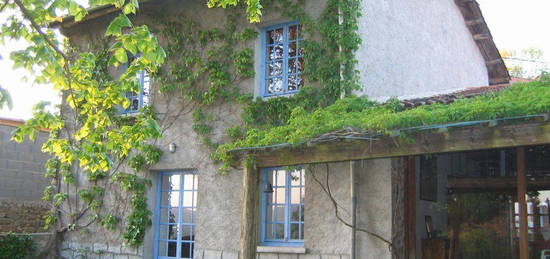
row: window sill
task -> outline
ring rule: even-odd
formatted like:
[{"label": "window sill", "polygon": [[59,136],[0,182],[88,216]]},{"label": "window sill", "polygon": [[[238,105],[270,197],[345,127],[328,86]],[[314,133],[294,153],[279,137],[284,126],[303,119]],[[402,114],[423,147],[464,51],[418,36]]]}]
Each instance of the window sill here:
[{"label": "window sill", "polygon": [[302,247],[294,247],[274,246],[258,246],[256,250],[257,250],[258,253],[273,253],[294,254],[305,254],[306,252],[306,248]]}]

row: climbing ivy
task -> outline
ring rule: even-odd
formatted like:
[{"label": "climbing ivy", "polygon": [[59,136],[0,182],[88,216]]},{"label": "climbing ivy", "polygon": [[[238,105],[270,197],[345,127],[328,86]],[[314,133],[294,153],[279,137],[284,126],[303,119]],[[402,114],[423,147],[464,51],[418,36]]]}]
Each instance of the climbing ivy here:
[{"label": "climbing ivy", "polygon": [[276,127],[264,128],[253,128],[241,134],[241,138],[231,143],[221,145],[216,151],[214,157],[228,164],[232,160],[229,151],[234,149],[248,147],[263,147],[280,143],[300,144],[320,135],[342,129],[351,128],[363,133],[389,135],[392,130],[419,126],[443,124],[454,122],[485,120],[531,115],[550,112],[550,80],[545,79],[529,83],[518,83],[496,93],[489,93],[476,97],[465,99],[458,99],[449,105],[439,104],[425,105],[406,110],[394,100],[382,105],[371,101],[363,97],[348,97],[337,101],[330,106],[308,111],[302,107],[297,107],[292,110],[290,116],[285,124]]}]

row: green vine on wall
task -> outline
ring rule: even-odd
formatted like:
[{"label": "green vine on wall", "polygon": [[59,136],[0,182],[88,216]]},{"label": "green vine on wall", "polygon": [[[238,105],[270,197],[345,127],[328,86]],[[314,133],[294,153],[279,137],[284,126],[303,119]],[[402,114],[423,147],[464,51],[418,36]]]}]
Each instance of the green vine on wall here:
[{"label": "green vine on wall", "polygon": [[[223,26],[209,29],[204,28],[198,23],[192,20],[180,19],[186,15],[178,15],[178,20],[171,20],[163,14],[154,14],[151,19],[156,22],[157,31],[166,41],[166,48],[169,60],[167,69],[160,71],[155,77],[159,84],[161,93],[178,92],[183,100],[192,103],[193,130],[202,138],[202,143],[211,148],[215,148],[217,144],[210,138],[212,131],[212,117],[207,110],[214,105],[227,101],[244,99],[245,98],[240,92],[239,83],[254,76],[254,51],[248,46],[251,40],[257,38],[257,32],[251,28],[239,29],[236,22],[239,17],[234,10],[228,10],[227,21]],[[239,50],[237,46],[243,46]]]}]

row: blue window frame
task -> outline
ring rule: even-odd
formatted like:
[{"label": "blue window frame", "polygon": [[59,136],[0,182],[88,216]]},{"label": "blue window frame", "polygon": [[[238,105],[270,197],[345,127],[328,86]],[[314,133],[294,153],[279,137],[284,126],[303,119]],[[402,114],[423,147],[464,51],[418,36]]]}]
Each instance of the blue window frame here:
[{"label": "blue window frame", "polygon": [[300,168],[295,170],[287,170],[280,168],[268,168],[262,170],[262,177],[260,189],[262,194],[261,203],[261,238],[260,242],[262,245],[285,246],[303,246],[304,234],[304,204],[305,186],[304,169]]},{"label": "blue window frame", "polygon": [[303,63],[301,42],[302,38],[301,31],[301,25],[296,22],[292,22],[264,28],[261,39],[263,51],[262,66],[261,93],[263,97],[282,95],[296,93],[303,87],[303,79],[302,75],[303,67]]},{"label": "blue window frame", "polygon": [[145,70],[141,70],[138,74],[136,79],[139,85],[139,93],[129,92],[126,95],[130,102],[129,107],[124,110],[124,113],[127,114],[137,113],[143,107],[149,104],[150,94],[150,84],[151,82],[149,72]]},{"label": "blue window frame", "polygon": [[155,218],[155,243],[154,250],[155,258],[160,259],[175,258],[179,259],[188,258],[193,258],[193,253],[195,238],[195,218],[197,203],[197,175],[192,171],[181,171],[177,172],[161,172],[158,177],[157,196],[157,206]]}]

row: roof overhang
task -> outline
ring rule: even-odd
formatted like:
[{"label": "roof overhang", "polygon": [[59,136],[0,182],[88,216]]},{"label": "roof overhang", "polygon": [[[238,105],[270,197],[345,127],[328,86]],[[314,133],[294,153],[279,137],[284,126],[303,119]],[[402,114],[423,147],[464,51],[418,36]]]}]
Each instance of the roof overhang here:
[{"label": "roof overhang", "polygon": [[283,144],[268,147],[241,149],[231,151],[233,158],[232,167],[239,168],[246,157],[252,156],[258,167],[270,167],[347,161],[354,160],[399,157],[406,156],[502,148],[548,144],[550,143],[550,117],[547,113],[538,115],[482,121],[456,123],[444,125],[436,125],[406,129],[394,132],[392,136],[380,135],[347,135],[337,134],[333,137],[297,145]]},{"label": "roof overhang", "polygon": [[[113,5],[103,5],[101,6],[92,7],[87,9],[88,14],[80,21],[75,21],[75,17],[70,15],[64,16],[60,18],[60,21],[53,22],[49,24],[49,27],[54,28],[66,29],[85,22],[104,17],[111,14],[120,12],[120,8],[117,8]],[[166,1],[164,0],[139,0],[139,4],[143,7],[149,7],[158,5]]]},{"label": "roof overhang", "polygon": [[480,7],[476,0],[454,0],[460,10],[464,18],[466,24],[476,44],[484,59],[487,68],[490,85],[505,84],[510,82],[510,76],[503,60],[494,42],[493,38],[481,11]]}]

